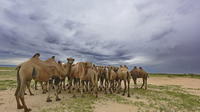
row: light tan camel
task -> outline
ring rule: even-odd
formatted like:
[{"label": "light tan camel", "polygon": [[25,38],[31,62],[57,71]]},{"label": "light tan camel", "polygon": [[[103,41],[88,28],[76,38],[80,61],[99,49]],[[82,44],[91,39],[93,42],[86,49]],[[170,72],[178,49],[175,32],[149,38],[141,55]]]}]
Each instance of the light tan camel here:
[{"label": "light tan camel", "polygon": [[[46,82],[50,80],[53,76],[59,77],[61,76],[60,72],[61,73],[56,67],[56,65],[51,64],[47,64],[47,63],[39,59],[40,54],[38,53],[37,52],[34,56],[27,61],[20,65],[17,70],[17,88],[15,92],[15,95],[17,104],[17,108],[20,109],[24,109],[25,112],[27,112],[31,111],[31,109],[27,107],[27,106],[24,99],[24,95],[27,84],[31,84],[30,83],[32,79],[37,79],[38,81],[42,81]],[[47,101],[51,101],[50,98],[50,86],[47,87],[49,87],[49,93],[47,99]],[[60,100],[57,93],[56,91],[56,100]],[[22,106],[20,103],[21,100]],[[50,63],[52,63],[51,61]],[[47,84],[49,85],[49,83]]]}]

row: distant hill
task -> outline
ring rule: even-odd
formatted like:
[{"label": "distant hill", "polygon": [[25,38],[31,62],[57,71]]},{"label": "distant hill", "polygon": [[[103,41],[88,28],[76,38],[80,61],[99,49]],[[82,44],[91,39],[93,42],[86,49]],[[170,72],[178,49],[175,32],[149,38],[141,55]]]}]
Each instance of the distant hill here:
[{"label": "distant hill", "polygon": [[16,67],[18,65],[0,65],[0,67]]}]

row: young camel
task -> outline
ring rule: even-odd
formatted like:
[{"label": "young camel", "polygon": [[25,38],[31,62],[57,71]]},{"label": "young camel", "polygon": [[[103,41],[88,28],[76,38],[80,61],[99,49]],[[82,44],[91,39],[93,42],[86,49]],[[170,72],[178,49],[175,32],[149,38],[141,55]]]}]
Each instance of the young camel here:
[{"label": "young camel", "polygon": [[118,76],[118,94],[120,91],[121,82],[123,79],[124,83],[124,91],[122,95],[125,95],[125,93],[128,85],[128,95],[126,96],[130,97],[130,74],[128,70],[128,67],[126,66],[120,66],[120,67],[117,72]]},{"label": "young camel", "polygon": [[147,72],[142,69],[144,68],[140,67],[138,68],[135,66],[131,71],[131,75],[133,79],[135,87],[137,87],[137,78],[142,78],[143,79],[143,83],[141,87],[139,88],[143,88],[144,84],[145,85],[145,89],[147,89],[147,78],[149,77]]},{"label": "young camel", "polygon": [[[32,110],[31,109],[27,107],[27,106],[24,99],[24,95],[27,84],[31,85],[30,84],[30,83],[32,79],[36,79],[40,81],[46,81],[44,82],[50,81],[48,80],[54,76],[56,76],[60,77],[59,71],[57,70],[55,65],[50,65],[39,59],[40,54],[38,53],[37,52],[34,56],[27,61],[20,65],[17,70],[17,87],[15,93],[16,100],[17,104],[17,109],[24,109],[24,112],[28,112]],[[50,94],[49,92],[47,99],[47,101],[51,101],[50,98]],[[56,100],[60,100],[57,93],[56,91]],[[50,86],[48,87],[50,88]],[[27,87],[29,88],[31,87]],[[49,90],[50,93],[50,89]],[[20,104],[22,103],[22,105]],[[21,103],[20,102],[21,100]]]}]

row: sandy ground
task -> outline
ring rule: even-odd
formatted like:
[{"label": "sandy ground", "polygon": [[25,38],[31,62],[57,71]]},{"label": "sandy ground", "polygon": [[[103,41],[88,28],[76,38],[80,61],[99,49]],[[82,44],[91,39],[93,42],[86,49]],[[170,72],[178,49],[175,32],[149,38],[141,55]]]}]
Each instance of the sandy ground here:
[{"label": "sandy ground", "polygon": [[[158,85],[180,85],[184,88],[189,92],[196,95],[200,95],[200,79],[188,78],[184,78],[176,77],[178,78],[159,77],[150,77],[148,81],[149,84]],[[47,107],[51,107],[53,104],[54,106],[59,103],[55,101],[55,98],[52,98],[53,102],[51,103],[47,103],[46,100],[46,94],[41,94],[41,91],[37,90],[38,91],[33,91],[35,95],[34,96],[26,95],[25,98],[28,106],[29,106],[34,110],[31,112],[37,112],[42,108]],[[15,89],[10,89],[8,90],[4,90],[0,91],[0,112],[23,112],[23,110],[17,110],[16,107],[16,103],[14,95]],[[105,104],[95,104],[95,108],[94,112],[132,112],[138,109],[135,107],[123,104],[116,104],[118,103],[107,101],[109,102],[105,102]],[[69,97],[72,95],[63,93],[59,96],[64,97]],[[141,79],[137,82],[141,83]],[[133,83],[132,82],[131,87],[133,87]]]},{"label": "sandy ground", "polygon": [[109,101],[104,104],[96,104],[95,107],[94,112],[136,112],[138,110],[137,107],[124,104],[119,104],[115,102],[111,102]]}]

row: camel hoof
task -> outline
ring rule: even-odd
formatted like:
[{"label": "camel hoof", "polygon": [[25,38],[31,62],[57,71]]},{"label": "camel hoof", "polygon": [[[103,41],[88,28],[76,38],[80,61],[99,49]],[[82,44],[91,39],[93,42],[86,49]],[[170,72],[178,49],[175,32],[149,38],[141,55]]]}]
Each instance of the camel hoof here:
[{"label": "camel hoof", "polygon": [[130,95],[126,96],[129,97],[130,97]]},{"label": "camel hoof", "polygon": [[80,96],[84,98],[86,96],[82,95]]},{"label": "camel hoof", "polygon": [[33,96],[35,95],[31,93],[30,95]]},{"label": "camel hoof", "polygon": [[52,102],[52,101],[49,97],[46,102]]},{"label": "camel hoof", "polygon": [[46,94],[47,93],[43,91],[42,94]]},{"label": "camel hoof", "polygon": [[124,94],[123,92],[122,96],[126,95]]},{"label": "camel hoof", "polygon": [[29,112],[33,109],[28,108],[23,111],[25,112]]},{"label": "camel hoof", "polygon": [[60,101],[61,99],[60,98],[56,98],[56,101]]},{"label": "camel hoof", "polygon": [[76,98],[76,95],[73,95],[72,98]]},{"label": "camel hoof", "polygon": [[27,93],[24,93],[24,95],[27,95]]},{"label": "camel hoof", "polygon": [[17,109],[23,109],[24,107],[20,105],[21,106],[17,106]]}]

